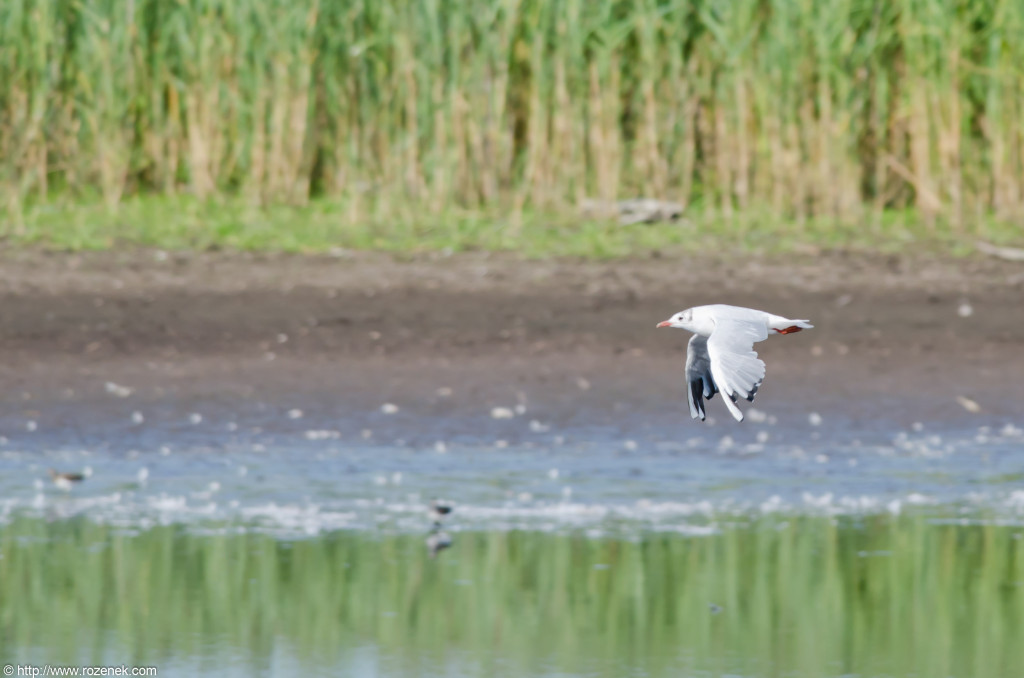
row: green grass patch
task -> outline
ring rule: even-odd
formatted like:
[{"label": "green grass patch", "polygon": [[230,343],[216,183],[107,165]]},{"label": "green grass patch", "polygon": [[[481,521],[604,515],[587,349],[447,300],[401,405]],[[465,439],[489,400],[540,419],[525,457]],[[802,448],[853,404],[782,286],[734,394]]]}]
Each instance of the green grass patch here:
[{"label": "green grass patch", "polygon": [[339,248],[408,254],[471,251],[513,252],[528,257],[567,257],[606,258],[684,253],[734,253],[803,254],[836,249],[886,253],[931,251],[958,255],[972,252],[976,232],[994,242],[1011,244],[1020,237],[1012,227],[1000,222],[980,223],[969,236],[940,221],[927,224],[912,211],[888,212],[881,218],[858,222],[819,218],[797,222],[754,210],[726,219],[710,211],[698,212],[674,222],[622,225],[616,221],[585,218],[563,211],[448,210],[438,213],[418,213],[414,207],[379,206],[369,209],[341,201],[324,199],[301,206],[254,206],[240,199],[221,200],[174,197],[132,197],[111,210],[103,202],[53,203],[26,207],[18,217],[0,221],[0,236],[7,245],[73,251],[127,248],[155,248],[172,250],[226,250],[325,253]]}]

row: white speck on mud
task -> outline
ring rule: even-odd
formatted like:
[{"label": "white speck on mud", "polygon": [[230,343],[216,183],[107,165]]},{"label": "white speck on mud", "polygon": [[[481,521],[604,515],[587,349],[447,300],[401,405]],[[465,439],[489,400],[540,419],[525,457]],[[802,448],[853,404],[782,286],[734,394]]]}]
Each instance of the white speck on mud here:
[{"label": "white speck on mud", "polygon": [[132,394],[134,389],[116,384],[116,383],[107,381],[104,386],[107,393],[120,398],[127,398]]},{"label": "white speck on mud", "polygon": [[956,400],[965,410],[971,413],[979,413],[982,409],[980,405],[974,400],[964,396],[957,396]]}]

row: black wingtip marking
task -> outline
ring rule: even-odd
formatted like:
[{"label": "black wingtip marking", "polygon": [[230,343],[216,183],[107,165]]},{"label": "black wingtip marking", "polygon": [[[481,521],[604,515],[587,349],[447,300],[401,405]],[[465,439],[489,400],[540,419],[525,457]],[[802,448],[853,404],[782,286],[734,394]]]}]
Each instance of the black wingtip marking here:
[{"label": "black wingtip marking", "polygon": [[689,383],[691,397],[698,416],[701,421],[705,421],[706,413],[702,397],[703,395],[703,382],[699,379]]}]

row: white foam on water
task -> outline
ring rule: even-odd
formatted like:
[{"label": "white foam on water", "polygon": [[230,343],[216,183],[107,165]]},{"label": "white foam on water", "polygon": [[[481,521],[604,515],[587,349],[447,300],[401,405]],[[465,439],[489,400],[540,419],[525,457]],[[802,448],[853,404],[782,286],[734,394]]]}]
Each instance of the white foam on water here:
[{"label": "white foam on water", "polygon": [[[589,435],[577,428],[542,441],[521,426],[524,441],[510,431],[506,440],[442,438],[432,431],[403,445],[380,442],[395,434],[302,428],[286,442],[246,425],[244,439],[218,448],[196,446],[175,438],[135,445],[120,454],[86,446],[33,450],[34,443],[0,452],[0,524],[24,514],[52,520],[81,516],[128,530],[176,523],[205,534],[249,530],[298,538],[338,530],[381,530],[413,533],[430,529],[426,506],[430,498],[451,497],[457,509],[445,519],[445,530],[577,530],[596,535],[633,535],[649,529],[701,536],[757,516],[902,514],[912,512],[971,521],[1024,524],[1024,489],[1018,488],[1016,459],[1024,433],[1015,423],[1000,423],[953,432],[931,425],[846,442],[778,429],[732,427],[710,437],[706,429],[686,429],[686,435]],[[67,492],[56,491],[46,474],[47,467],[79,468],[84,455],[96,472]]]}]

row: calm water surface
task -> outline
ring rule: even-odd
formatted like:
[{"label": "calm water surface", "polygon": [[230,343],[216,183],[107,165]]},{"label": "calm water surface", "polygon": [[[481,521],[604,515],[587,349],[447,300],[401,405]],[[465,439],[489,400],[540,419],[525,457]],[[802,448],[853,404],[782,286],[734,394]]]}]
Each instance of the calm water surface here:
[{"label": "calm water surface", "polygon": [[[440,430],[435,422],[379,412],[339,422],[311,416],[298,407],[239,412],[225,406],[192,412],[169,408],[130,412],[89,427],[71,425],[75,412],[57,412],[36,421],[4,420],[0,456],[0,650],[7,663],[156,665],[161,675],[532,676],[1024,676],[1024,462],[1024,422],[1014,421],[860,429],[806,412],[797,426],[756,412],[745,425],[602,425],[599,420],[560,428],[527,411]],[[439,496],[456,506],[445,527],[453,545],[431,558],[427,502]],[[92,474],[68,493],[45,479],[48,466]]]}]

